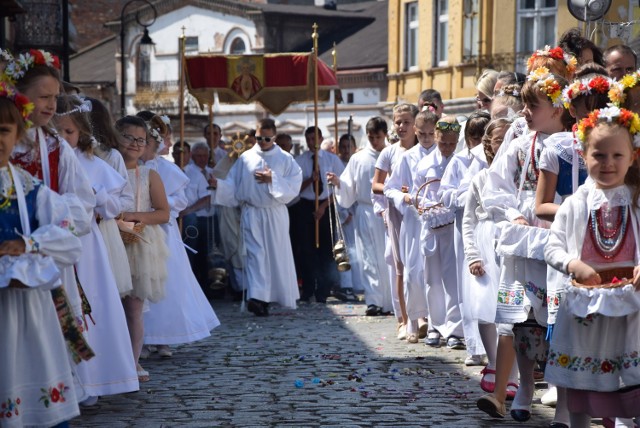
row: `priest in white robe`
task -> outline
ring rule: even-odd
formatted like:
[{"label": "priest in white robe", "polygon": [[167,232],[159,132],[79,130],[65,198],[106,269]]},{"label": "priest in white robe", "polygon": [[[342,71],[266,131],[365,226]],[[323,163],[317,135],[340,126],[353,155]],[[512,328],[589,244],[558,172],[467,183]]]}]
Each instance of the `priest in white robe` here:
[{"label": "priest in white robe", "polygon": [[216,189],[213,203],[226,206],[242,206],[241,226],[244,248],[241,252],[245,258],[244,281],[248,291],[248,310],[259,316],[268,316],[268,303],[276,302],[285,307],[295,308],[299,294],[295,269],[289,236],[289,219],[286,204],[298,195],[302,180],[302,171],[291,155],[283,151],[275,144],[276,127],[273,119],[264,119],[259,122],[256,137],[257,144],[251,149],[243,153],[233,166],[225,180],[212,179],[212,184]]},{"label": "priest in white robe", "polygon": [[357,202],[355,217],[355,247],[359,262],[365,290],[365,299],[367,306],[372,305],[382,308],[384,313],[392,311],[391,285],[385,258],[385,227],[382,217],[375,214],[371,197],[371,188],[376,163],[381,151],[385,146],[386,131],[376,132],[375,126],[369,126],[371,119],[367,125],[367,134],[370,144],[365,148],[352,155],[344,171],[339,177],[331,172],[327,173],[327,181],[335,185],[338,204],[347,209]]}]

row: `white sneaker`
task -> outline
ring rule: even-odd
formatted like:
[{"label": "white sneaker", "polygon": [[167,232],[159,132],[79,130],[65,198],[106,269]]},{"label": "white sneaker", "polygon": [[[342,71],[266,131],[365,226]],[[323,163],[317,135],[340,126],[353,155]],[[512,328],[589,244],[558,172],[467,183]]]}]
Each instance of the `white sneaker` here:
[{"label": "white sneaker", "polygon": [[97,396],[89,396],[88,398],[80,402],[79,404],[84,407],[89,407],[94,406],[97,404],[99,397]]},{"label": "white sneaker", "polygon": [[552,386],[552,387],[548,389],[546,393],[541,397],[541,404],[545,405],[546,406],[555,407],[557,402],[557,390],[555,386]]},{"label": "white sneaker", "polygon": [[481,355],[468,355],[465,360],[464,362],[466,366],[480,366],[485,365],[483,360],[483,356]]}]

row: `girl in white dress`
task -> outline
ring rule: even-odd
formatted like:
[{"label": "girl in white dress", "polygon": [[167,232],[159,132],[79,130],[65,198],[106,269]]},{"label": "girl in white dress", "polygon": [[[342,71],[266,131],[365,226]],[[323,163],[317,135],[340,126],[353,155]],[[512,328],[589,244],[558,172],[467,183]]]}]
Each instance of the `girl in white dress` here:
[{"label": "girl in white dress", "polygon": [[[59,132],[74,149],[80,163],[90,180],[96,196],[95,214],[92,219],[91,232],[81,237],[83,252],[76,266],[76,271],[85,293],[92,304],[91,318],[94,324],[89,323],[85,336],[96,355],[93,359],[78,366],[77,370],[79,381],[83,388],[86,398],[81,404],[88,405],[96,404],[98,396],[119,394],[139,390],[131,344],[127,337],[128,331],[124,312],[104,241],[103,236],[98,227],[97,221],[115,223],[115,219],[122,211],[121,196],[128,182],[106,163],[94,155],[88,112],[91,107],[91,103],[76,96],[61,95],[58,99],[57,115],[54,121]],[[121,239],[116,227],[116,238]]]},{"label": "girl in white dress", "polygon": [[[560,304],[549,352],[546,379],[559,387],[566,387],[572,428],[589,427],[591,417],[635,418],[640,415],[637,404],[640,400],[640,250],[637,244],[640,218],[638,199],[640,192],[640,173],[635,159],[640,143],[640,118],[630,111],[613,107],[593,111],[580,122],[576,134],[581,144],[592,185],[582,186],[558,208],[544,254],[546,260],[552,267],[573,278],[576,282],[567,282],[566,291],[558,296]],[[618,419],[616,426],[634,426],[631,419]],[[614,278],[606,277],[605,272],[612,269],[617,270]],[[614,284],[614,288],[599,287],[604,283]]]},{"label": "girl in white dress", "polygon": [[469,309],[471,301],[465,298],[465,288],[468,288],[470,274],[464,263],[464,254],[462,234],[462,220],[469,187],[470,177],[467,173],[474,159],[484,154],[482,142],[486,127],[489,123],[490,117],[488,113],[477,111],[470,115],[465,123],[464,132],[465,148],[456,154],[446,167],[438,192],[438,196],[444,205],[456,214],[454,234],[454,245],[457,263],[458,287],[459,304],[462,316],[467,357],[465,361],[466,366],[482,365],[482,355],[486,353],[483,343],[480,338],[478,323],[473,318]]},{"label": "girl in white dress", "polygon": [[[114,128],[111,115],[102,102],[96,99],[87,97],[91,104],[91,109],[89,113],[92,131],[93,141],[92,149],[94,154],[109,165],[125,180],[126,184],[120,195],[120,202],[122,206],[122,211],[131,211],[134,203],[132,190],[128,180],[127,170],[118,148],[121,137]],[[103,237],[109,256],[109,260],[121,298],[127,295],[133,288],[129,263],[123,241],[120,236],[116,221],[101,221],[98,225]]]},{"label": "girl in white dress", "polygon": [[166,262],[168,257],[168,251],[165,241],[165,234],[160,225],[168,222],[170,218],[170,210],[161,178],[156,172],[145,166],[139,166],[138,163],[147,144],[147,125],[142,119],[130,115],[116,121],[116,127],[122,136],[121,144],[119,149],[125,161],[131,186],[134,192],[135,205],[132,211],[122,213],[122,220],[126,222],[141,223],[145,225],[141,239],[125,244],[131,270],[133,289],[123,300],[139,381],[149,381],[149,373],[140,366],[139,358],[143,343],[144,332],[142,311],[145,299],[154,304],[165,297],[165,283],[167,276]]},{"label": "girl in white dress", "polygon": [[[545,360],[547,351],[545,337],[547,320],[546,301],[546,265],[543,259],[543,251],[548,235],[549,222],[538,219],[535,214],[535,196],[540,168],[540,158],[550,134],[566,129],[563,120],[564,110],[561,100],[561,90],[567,84],[565,80],[550,73],[546,67],[540,67],[529,74],[528,81],[523,87],[522,94],[525,105],[523,113],[532,132],[511,142],[490,168],[482,196],[488,214],[495,219],[496,223],[503,222],[496,251],[502,257],[496,317],[496,323],[504,324],[506,328],[501,327],[500,334],[514,337],[518,367],[520,372],[520,383],[511,408],[511,417],[520,422],[528,420],[531,415],[531,404],[535,388],[533,373],[536,362]],[[506,377],[500,376],[496,381],[495,393],[481,397],[477,403],[479,408],[493,417],[505,417]],[[511,363],[506,360],[506,365],[511,369]],[[498,366],[498,373],[503,373],[502,369]]]},{"label": "girl in white dress", "polygon": [[[71,147],[48,126],[56,110],[56,98],[60,92],[59,60],[56,56],[42,50],[31,50],[8,63],[0,80],[15,82],[16,88],[34,102],[34,110],[30,116],[34,126],[29,129],[14,149],[11,155],[12,162],[18,165],[39,179],[48,187],[60,194],[66,201],[73,215],[74,233],[78,236],[89,233],[95,200],[92,188]],[[76,318],[71,322],[62,324],[72,358],[78,362],[82,359],[88,359],[93,355],[82,335],[83,315],[88,308],[84,307],[73,269],[70,265],[62,269],[62,287],[54,292],[56,300],[68,299],[70,312]]]},{"label": "girl in white dress", "polygon": [[166,243],[170,251],[167,261],[168,275],[165,284],[166,298],[160,301],[149,305],[149,311],[144,312],[144,344],[156,345],[158,354],[162,357],[171,357],[172,353],[168,345],[190,343],[210,336],[210,331],[217,327],[220,323],[197,281],[191,269],[176,219],[181,211],[187,207],[187,199],[185,192],[189,179],[177,166],[158,155],[166,145],[162,136],[167,136],[170,132],[164,121],[158,116],[153,116],[149,122],[149,134],[147,146],[141,159],[145,162],[145,166],[157,171],[165,187],[171,213],[169,222],[161,225],[166,235]]},{"label": "girl in white dress", "polygon": [[48,188],[28,173],[9,162],[10,153],[25,132],[25,119],[28,114],[28,100],[17,94],[7,83],[0,83],[0,228],[0,341],[0,395],[3,401],[0,410],[0,427],[49,426],[59,424],[79,415],[70,362],[50,290],[61,286],[59,266],[72,266],[81,253],[81,242],[70,231],[73,227],[72,216],[63,198]]},{"label": "girl in white dress", "polygon": [[[383,197],[385,183],[399,163],[404,152],[417,144],[417,140],[414,131],[415,118],[418,113],[418,108],[414,105],[405,103],[394,106],[393,113],[393,131],[399,138],[399,142],[383,149],[376,163],[376,167],[372,183],[372,199],[376,202],[384,204],[385,210],[382,214],[385,219],[385,223],[387,227],[387,247],[385,254],[390,266],[391,283],[394,308],[394,313],[398,321],[398,340],[405,340],[407,336],[407,329],[408,319],[404,295],[404,283],[403,272],[404,268],[400,259],[399,238],[402,216],[395,207]],[[406,192],[411,183],[405,183]],[[384,199],[377,199],[377,195],[381,195]]]},{"label": "girl in white dress", "polygon": [[[462,223],[462,232],[465,260],[464,266],[471,275],[468,283],[463,288],[463,301],[470,302],[468,309],[472,319],[478,322],[480,336],[488,358],[488,365],[481,371],[482,377],[480,385],[483,390],[489,393],[494,392],[497,361],[497,330],[495,322],[499,277],[499,269],[494,247],[496,236],[496,228],[493,218],[488,215],[484,207],[481,195],[487,176],[488,168],[491,164],[511,123],[510,119],[500,118],[490,122],[486,130],[482,145],[484,149],[480,158],[484,158],[482,163],[487,166],[475,174],[470,183],[466,198]],[[513,371],[509,382],[517,383],[517,371]],[[510,368],[506,367],[507,374]]]}]

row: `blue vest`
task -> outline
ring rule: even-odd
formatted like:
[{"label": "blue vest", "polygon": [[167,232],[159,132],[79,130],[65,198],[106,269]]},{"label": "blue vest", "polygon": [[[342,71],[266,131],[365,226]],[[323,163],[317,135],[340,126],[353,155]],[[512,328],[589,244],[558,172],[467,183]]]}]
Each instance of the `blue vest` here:
[{"label": "blue vest", "polygon": [[[565,161],[562,157],[558,156],[559,166],[559,171],[556,188],[556,192],[563,197],[570,195],[574,193],[572,187],[572,163]],[[579,168],[578,171],[578,185],[583,185],[587,177],[587,170]]]},{"label": "blue vest", "polygon": [[[9,207],[0,210],[0,242],[10,240],[20,239],[18,234],[14,231],[16,230],[24,235],[21,224],[17,199],[12,199]],[[31,229],[31,232],[38,228],[38,223],[36,219],[36,201],[39,188],[40,185],[36,185],[25,197],[29,215],[28,216]]]}]

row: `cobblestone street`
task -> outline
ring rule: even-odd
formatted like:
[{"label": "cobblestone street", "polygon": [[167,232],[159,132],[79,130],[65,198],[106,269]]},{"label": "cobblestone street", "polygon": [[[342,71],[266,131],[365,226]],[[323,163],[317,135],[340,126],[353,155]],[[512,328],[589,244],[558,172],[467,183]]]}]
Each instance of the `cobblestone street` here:
[{"label": "cobblestone street", "polygon": [[259,318],[239,311],[239,304],[226,301],[213,303],[222,324],[209,339],[193,344],[174,348],[174,357],[162,360],[156,353],[142,363],[152,376],[137,393],[101,398],[96,406],[83,409],[83,415],[72,422],[72,427],[282,427],[545,427],[552,420],[553,410],[538,403],[542,390],[537,390],[531,421],[518,424],[508,416],[503,420],[492,420],[476,409],[475,399],[484,393],[479,389],[480,367],[464,367],[465,351],[429,348],[422,343],[411,345],[396,339],[394,317],[364,317],[364,304],[347,304],[330,300],[328,305],[306,304],[295,311],[273,308],[269,318]]}]

